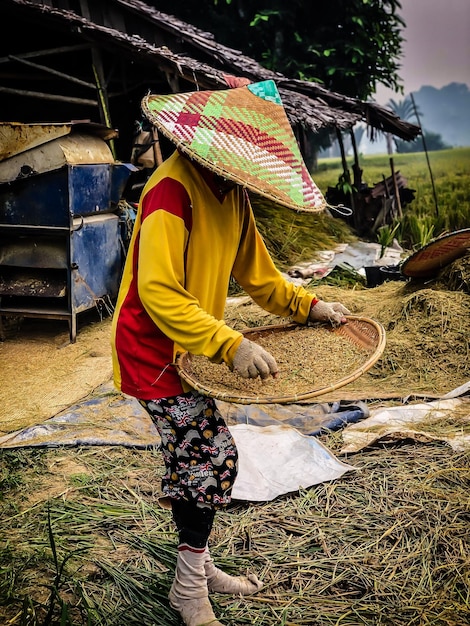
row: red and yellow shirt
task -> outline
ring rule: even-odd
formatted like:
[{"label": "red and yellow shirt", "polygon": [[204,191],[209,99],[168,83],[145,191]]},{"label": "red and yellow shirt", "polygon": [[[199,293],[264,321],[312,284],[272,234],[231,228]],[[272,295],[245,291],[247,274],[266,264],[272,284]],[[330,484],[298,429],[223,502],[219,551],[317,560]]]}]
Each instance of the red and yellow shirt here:
[{"label": "red and yellow shirt", "polygon": [[276,315],[290,316],[299,323],[306,323],[314,296],[303,288],[286,281],[274,264],[257,229],[247,194],[241,187],[235,187],[225,195],[218,193],[206,172],[176,151],[150,177],[143,191],[126,260],[112,325],[112,350],[115,386],[124,393],[147,400],[177,395],[188,390],[174,367],[175,354],[184,351],[206,356],[216,362],[225,362],[230,366],[242,338],[241,333],[229,327],[223,320],[226,299],[231,275],[259,306]]}]

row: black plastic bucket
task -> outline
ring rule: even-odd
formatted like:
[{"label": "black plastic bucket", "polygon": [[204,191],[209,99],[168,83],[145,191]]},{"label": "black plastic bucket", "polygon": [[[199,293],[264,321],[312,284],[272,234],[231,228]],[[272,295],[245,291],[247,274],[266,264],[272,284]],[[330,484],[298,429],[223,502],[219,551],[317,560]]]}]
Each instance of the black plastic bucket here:
[{"label": "black plastic bucket", "polygon": [[389,265],[385,266],[368,266],[364,267],[366,275],[367,287],[375,287],[380,285],[387,281],[394,280],[406,280],[402,273],[399,265]]}]

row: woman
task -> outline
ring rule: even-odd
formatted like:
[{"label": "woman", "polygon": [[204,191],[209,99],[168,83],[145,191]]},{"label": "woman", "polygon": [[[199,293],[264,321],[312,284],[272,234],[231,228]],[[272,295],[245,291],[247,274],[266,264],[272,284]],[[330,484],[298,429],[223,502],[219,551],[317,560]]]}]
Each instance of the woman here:
[{"label": "woman", "polygon": [[149,178],[142,194],[113,321],[113,360],[115,385],[123,392],[138,398],[151,417],[161,437],[166,471],[162,481],[162,504],[171,509],[179,537],[177,564],[169,599],[187,626],[219,625],[209,599],[209,591],[239,594],[253,594],[262,587],[256,576],[232,577],[216,568],[209,554],[208,541],[217,509],[228,506],[237,472],[237,448],[212,398],[203,396],[182,381],[173,363],[178,352],[187,351],[223,363],[245,378],[277,376],[278,367],[273,356],[224,322],[223,315],[231,275],[257,304],[273,314],[289,317],[300,323],[329,320],[333,324],[343,323],[349,311],[339,303],[326,304],[304,289],[285,280],[274,264],[257,229],[248,195],[248,189],[296,210],[316,212],[324,209],[324,200],[305,167],[274,82],[268,81],[225,90],[146,97],[143,102],[144,115],[178,148]]}]

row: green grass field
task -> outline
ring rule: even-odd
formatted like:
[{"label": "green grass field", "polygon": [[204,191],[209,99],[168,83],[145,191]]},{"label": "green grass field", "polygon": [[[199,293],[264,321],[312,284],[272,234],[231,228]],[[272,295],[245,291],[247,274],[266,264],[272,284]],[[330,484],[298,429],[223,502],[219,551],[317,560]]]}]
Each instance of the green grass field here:
[{"label": "green grass field", "polygon": [[[395,171],[400,171],[407,181],[407,188],[415,190],[415,199],[405,207],[402,233],[404,237],[407,231],[420,230],[415,226],[420,224],[428,230],[433,226],[433,236],[438,236],[446,232],[470,227],[470,147],[428,152],[429,167],[425,153],[397,154],[393,155]],[[367,155],[360,158],[360,165],[363,170],[363,181],[370,187],[391,175],[389,155]],[[320,159],[317,170],[311,175],[324,194],[330,186],[334,188],[342,171],[341,159]],[[419,244],[423,242],[415,241],[417,233],[411,232],[411,242]],[[350,169],[354,160],[350,156],[347,160]],[[435,196],[433,189],[432,180],[434,180]]]}]

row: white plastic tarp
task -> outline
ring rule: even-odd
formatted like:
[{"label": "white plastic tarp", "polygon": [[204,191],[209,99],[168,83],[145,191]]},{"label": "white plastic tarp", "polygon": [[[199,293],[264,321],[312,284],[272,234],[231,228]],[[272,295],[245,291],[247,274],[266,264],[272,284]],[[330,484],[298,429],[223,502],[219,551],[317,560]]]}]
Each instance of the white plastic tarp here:
[{"label": "white plastic tarp", "polygon": [[462,451],[470,449],[470,398],[450,398],[405,406],[395,406],[371,411],[371,416],[356,424],[349,425],[342,433],[344,445],[341,449],[341,453],[354,453],[379,441],[391,440],[414,439],[420,441],[442,441],[448,443],[451,448],[456,451]]},{"label": "white plastic tarp", "polygon": [[316,438],[303,435],[294,428],[280,425],[263,427],[244,424],[229,426],[239,452],[239,471],[232,493],[234,500],[269,501],[280,495],[292,492],[341,477],[346,471],[354,470],[354,467],[340,461]]}]

